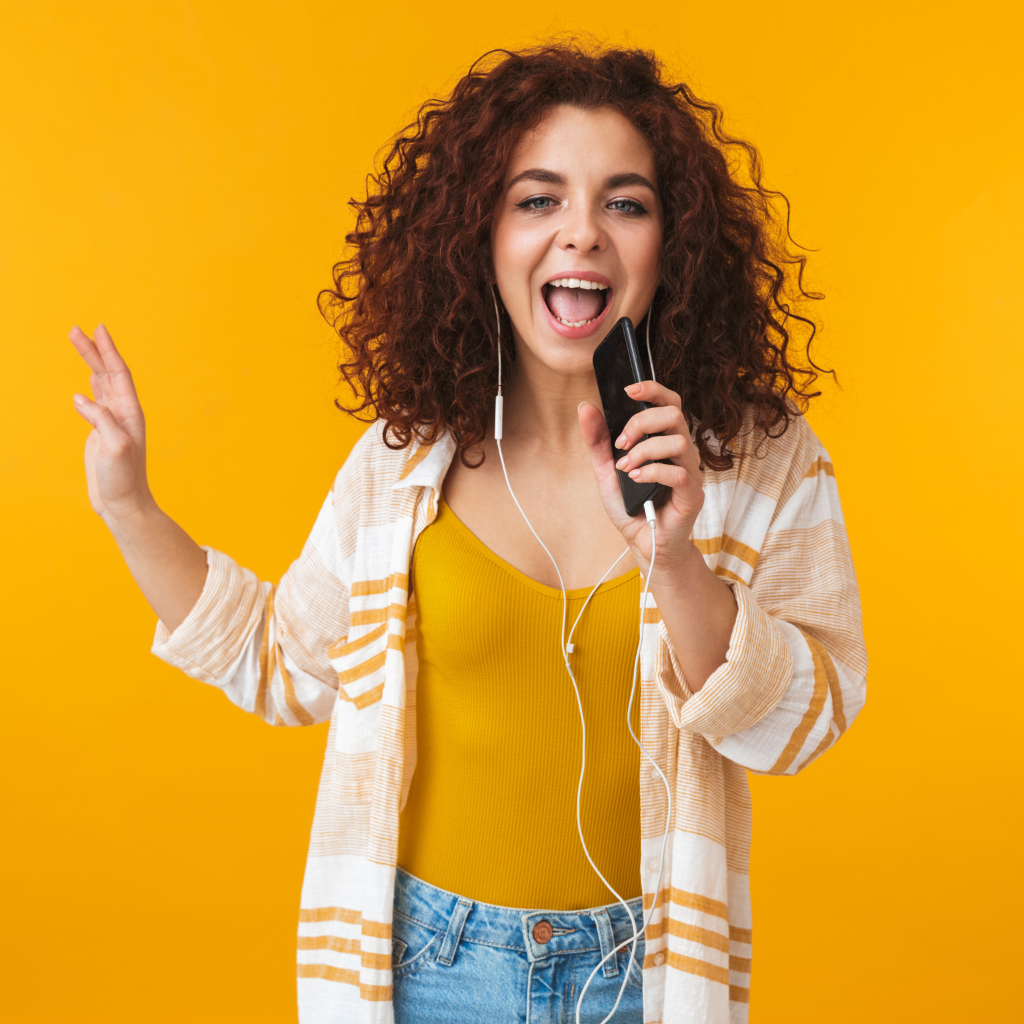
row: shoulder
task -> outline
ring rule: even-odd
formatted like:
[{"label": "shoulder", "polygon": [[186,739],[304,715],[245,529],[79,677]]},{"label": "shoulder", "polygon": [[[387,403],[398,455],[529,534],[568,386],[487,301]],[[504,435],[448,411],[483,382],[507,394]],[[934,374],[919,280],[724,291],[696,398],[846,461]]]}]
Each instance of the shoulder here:
[{"label": "shoulder", "polygon": [[733,467],[727,470],[706,472],[706,484],[719,484],[751,491],[779,506],[785,503],[807,476],[812,475],[829,459],[826,451],[804,416],[792,408],[788,424],[780,423],[767,429],[756,424],[752,409],[748,410],[742,431],[730,446],[735,453]]},{"label": "shoulder", "polygon": [[431,443],[415,440],[404,448],[390,447],[385,440],[383,420],[371,424],[359,439],[336,476],[333,488],[333,499],[340,526],[342,520],[364,522],[369,518],[375,521],[388,517],[396,503],[404,506],[415,502],[423,488],[439,488],[455,446],[446,434]]},{"label": "shoulder", "polygon": [[370,424],[357,441],[335,477],[335,490],[343,492],[356,488],[364,491],[390,487],[399,479],[407,463],[421,446],[414,443],[402,449],[391,448],[385,443],[383,421],[377,420]]}]

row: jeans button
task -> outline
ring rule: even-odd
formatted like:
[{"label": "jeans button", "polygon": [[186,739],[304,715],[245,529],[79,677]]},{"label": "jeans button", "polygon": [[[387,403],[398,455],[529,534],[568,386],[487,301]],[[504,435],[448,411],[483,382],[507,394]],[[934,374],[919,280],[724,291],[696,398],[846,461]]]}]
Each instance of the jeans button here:
[{"label": "jeans button", "polygon": [[543,920],[535,924],[532,931],[533,937],[536,942],[541,945],[545,944],[551,939],[553,932],[551,924],[547,920]]}]

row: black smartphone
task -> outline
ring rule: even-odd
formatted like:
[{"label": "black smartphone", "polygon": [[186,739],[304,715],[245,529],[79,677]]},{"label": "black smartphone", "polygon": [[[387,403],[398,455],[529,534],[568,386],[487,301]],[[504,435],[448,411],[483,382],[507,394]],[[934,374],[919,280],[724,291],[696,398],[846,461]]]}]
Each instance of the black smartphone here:
[{"label": "black smartphone", "polygon": [[[631,399],[624,390],[628,385],[652,379],[651,367],[637,344],[633,325],[629,317],[622,317],[593,352],[593,365],[611,441],[614,461],[618,461],[626,453],[613,445],[630,418],[643,409],[650,408],[650,404]],[[616,470],[626,513],[631,516],[639,515],[646,500],[657,502],[669,488],[659,483],[642,483],[632,480],[626,472]]]}]

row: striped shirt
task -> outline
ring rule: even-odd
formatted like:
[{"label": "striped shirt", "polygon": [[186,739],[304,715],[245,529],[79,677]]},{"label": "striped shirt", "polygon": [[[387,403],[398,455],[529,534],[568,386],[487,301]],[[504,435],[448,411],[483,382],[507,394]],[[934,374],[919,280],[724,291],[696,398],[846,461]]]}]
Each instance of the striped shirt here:
[{"label": "striped shirt", "polygon": [[[746,771],[793,775],[836,742],[864,703],[866,663],[858,593],[831,461],[805,420],[798,417],[780,439],[745,433],[733,469],[704,473],[705,500],[691,537],[710,567],[732,586],[738,609],[725,661],[695,695],[686,686],[673,645],[649,596],[641,664],[641,739],[673,785],[672,816],[661,888],[657,888],[667,803],[663,783],[649,769],[641,772],[641,878],[649,921],[644,976],[644,1020],[669,1024],[733,1024],[747,1020],[752,948],[749,867],[751,813]],[[208,580],[194,609],[172,635],[158,623],[153,652],[195,678],[222,688],[232,702],[274,724],[301,725],[331,721],[301,900],[298,940],[298,998],[301,1024],[392,1022],[391,927],[399,819],[416,763],[416,610],[409,594],[409,569],[415,540],[436,516],[441,486],[456,449],[450,436],[395,452],[385,446],[380,423],[365,432],[336,478],[301,555],[275,588],[210,548]]]}]

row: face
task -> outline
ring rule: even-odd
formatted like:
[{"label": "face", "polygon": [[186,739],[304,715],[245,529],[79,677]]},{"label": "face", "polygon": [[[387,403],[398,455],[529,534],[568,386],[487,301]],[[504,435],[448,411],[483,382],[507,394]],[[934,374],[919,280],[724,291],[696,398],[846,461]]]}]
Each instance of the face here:
[{"label": "face", "polygon": [[588,110],[559,105],[536,128],[521,139],[509,163],[503,194],[492,229],[493,273],[503,302],[511,318],[519,358],[534,359],[555,372],[575,375],[592,373],[592,352],[620,317],[629,316],[636,325],[646,315],[658,285],[662,242],[662,212],[656,188],[654,158],[646,139],[623,115],[609,108]]}]

